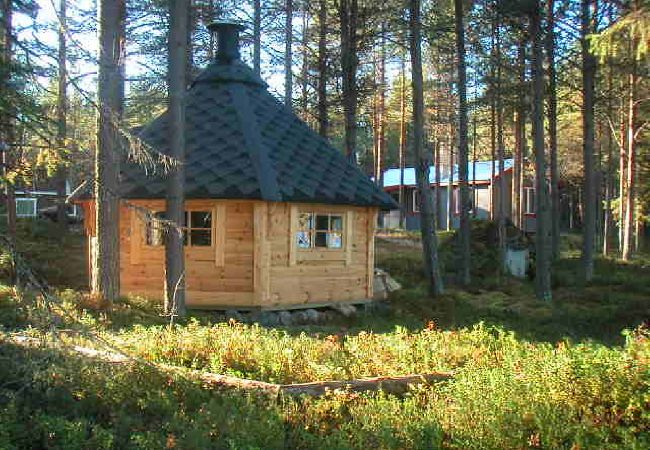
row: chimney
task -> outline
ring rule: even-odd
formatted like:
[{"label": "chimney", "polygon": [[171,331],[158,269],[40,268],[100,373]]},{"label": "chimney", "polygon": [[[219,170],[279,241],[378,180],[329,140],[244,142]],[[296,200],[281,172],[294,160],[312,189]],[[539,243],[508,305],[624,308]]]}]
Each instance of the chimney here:
[{"label": "chimney", "polygon": [[217,50],[216,57],[217,61],[224,63],[230,63],[239,60],[240,56],[239,47],[239,32],[243,30],[244,26],[235,22],[221,21],[210,23],[207,27],[210,32],[217,34]]}]

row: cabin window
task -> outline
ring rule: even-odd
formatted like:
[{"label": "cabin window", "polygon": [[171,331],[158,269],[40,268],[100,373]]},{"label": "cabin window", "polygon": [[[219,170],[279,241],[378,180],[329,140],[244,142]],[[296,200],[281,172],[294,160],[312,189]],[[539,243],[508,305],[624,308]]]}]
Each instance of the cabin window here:
[{"label": "cabin window", "polygon": [[298,228],[296,234],[296,244],[299,249],[325,248],[332,249],[343,249],[343,216],[339,214],[300,213],[298,220]]},{"label": "cabin window", "polygon": [[[459,215],[461,214],[460,187],[454,188],[453,193],[453,208],[454,214]],[[473,212],[475,201],[475,190],[473,186],[468,186],[469,196],[468,194],[469,205],[468,212],[471,213]]]},{"label": "cabin window", "polygon": [[524,187],[524,214],[536,214],[536,203],[535,188],[531,187]]},{"label": "cabin window", "polygon": [[[185,217],[184,242],[186,246],[193,247],[208,247],[212,246],[212,211],[198,211],[185,211]],[[165,212],[155,212],[152,219],[146,222],[146,245],[151,246],[163,246],[164,242],[165,224],[161,221],[165,219]]]},{"label": "cabin window", "polygon": [[212,211],[186,211],[186,216],[187,232],[185,236],[185,244],[192,247],[208,247],[212,245]]},{"label": "cabin window", "polygon": [[20,218],[21,217],[37,217],[37,198],[15,198],[16,206],[16,216]]}]

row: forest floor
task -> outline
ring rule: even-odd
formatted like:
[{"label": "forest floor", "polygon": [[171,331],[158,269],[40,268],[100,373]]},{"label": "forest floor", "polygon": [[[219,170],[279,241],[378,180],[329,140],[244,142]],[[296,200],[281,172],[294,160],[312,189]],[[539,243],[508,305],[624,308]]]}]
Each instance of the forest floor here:
[{"label": "forest floor", "polygon": [[[0,448],[395,448],[568,448],[650,448],[650,333],[643,323],[650,318],[650,255],[642,254],[628,264],[612,259],[598,259],[595,280],[585,286],[579,275],[579,236],[568,236],[554,272],[554,299],[547,303],[535,300],[531,281],[497,276],[489,229],[475,229],[473,285],[465,291],[452,286],[454,265],[453,234],[441,233],[441,254],[449,289],[441,299],[429,299],[422,279],[420,254],[415,247],[378,239],[377,262],[404,286],[390,297],[391,308],[380,314],[363,314],[324,325],[286,328],[267,328],[233,322],[217,323],[212,313],[200,312],[170,327],[157,305],[140,298],[123,298],[109,311],[100,310],[81,290],[85,281],[85,256],[82,236],[72,233],[61,236],[48,224],[36,222],[21,227],[20,250],[36,271],[57,290],[58,304],[51,305],[29,292],[19,295],[9,286],[0,287]],[[233,390],[210,390],[183,370],[168,372],[148,362],[281,383],[454,371],[452,380],[414,388],[405,396],[334,391],[322,398],[289,399]],[[111,364],[83,358],[65,349],[72,345],[97,346],[100,341],[137,358],[139,363]],[[58,346],[23,347],[10,340],[16,334],[32,336]]]}]

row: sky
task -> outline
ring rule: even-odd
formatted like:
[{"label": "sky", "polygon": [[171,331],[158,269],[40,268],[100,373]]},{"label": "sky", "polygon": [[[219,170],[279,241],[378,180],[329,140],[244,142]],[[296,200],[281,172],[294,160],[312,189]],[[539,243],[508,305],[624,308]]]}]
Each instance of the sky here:
[{"label": "sky", "polygon": [[[19,39],[27,41],[39,41],[56,50],[58,43],[58,35],[56,31],[58,24],[57,14],[54,5],[58,6],[59,0],[37,0],[38,8],[35,19],[22,14],[16,14],[14,19],[15,27],[19,34]],[[270,62],[270,55],[263,51],[262,58],[262,76],[269,85],[269,90],[278,97],[284,97],[284,82],[283,67],[273,66]],[[98,37],[95,31],[87,31],[81,33],[75,32],[72,40],[68,37],[68,45],[69,51],[86,55],[96,59],[98,44]],[[95,75],[97,68],[93,61],[80,61],[69,63],[68,69],[71,77],[79,77],[79,83],[84,90],[94,93],[96,81]],[[126,64],[126,79],[135,79],[144,72],[143,61],[130,49]],[[81,10],[94,10],[96,2],[92,0],[74,0],[68,2],[68,15],[72,15]],[[242,57],[247,63],[252,64],[251,48],[244,48],[242,52]],[[57,62],[52,57],[40,58],[40,63],[47,66],[54,67]],[[33,20],[40,26],[36,32],[30,25]],[[42,77],[38,80],[45,86],[49,81],[46,77]],[[96,28],[95,24],[85,24],[92,28]],[[299,29],[300,24],[296,23],[295,28]],[[128,82],[126,88],[128,96]]]}]

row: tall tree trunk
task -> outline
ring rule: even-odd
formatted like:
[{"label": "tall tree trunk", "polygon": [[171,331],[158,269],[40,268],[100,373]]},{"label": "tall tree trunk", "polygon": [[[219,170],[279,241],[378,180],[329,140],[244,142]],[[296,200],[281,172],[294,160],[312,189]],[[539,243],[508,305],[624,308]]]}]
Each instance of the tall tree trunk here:
[{"label": "tall tree trunk", "polygon": [[505,267],[506,251],[506,189],[504,153],[503,117],[502,70],[501,27],[500,16],[497,12],[495,28],[496,58],[497,69],[496,86],[497,153],[498,167],[498,186],[499,190],[497,210],[497,221],[499,252],[499,271],[504,271]]},{"label": "tall tree trunk", "polygon": [[471,280],[470,273],[471,256],[470,249],[470,223],[469,210],[472,204],[469,197],[468,176],[468,124],[466,83],[466,73],[465,36],[463,10],[463,0],[455,0],[455,24],[458,65],[458,87],[459,109],[459,145],[458,158],[459,166],[460,222],[459,238],[461,263],[459,277],[461,284],[465,286],[469,285]]},{"label": "tall tree trunk", "polygon": [[[206,6],[206,18],[205,23],[209,24],[213,22],[217,16],[215,13],[215,0],[209,0]],[[215,45],[216,41],[214,33],[209,33],[209,40],[207,54],[208,61],[213,61],[215,54]]]},{"label": "tall tree trunk", "polygon": [[627,183],[627,187],[624,198],[625,206],[622,259],[626,261],[630,259],[632,251],[635,221],[636,169],[636,152],[635,131],[637,111],[636,104],[637,64],[636,55],[632,55],[632,66],[631,71],[628,77],[628,102],[627,109],[628,113],[626,141],[627,139],[627,168],[626,173]]},{"label": "tall tree trunk", "polygon": [[546,179],[546,169],[544,131],[544,83],[542,37],[541,22],[541,8],[538,0],[534,0],[536,7],[530,17],[530,33],[533,47],[532,58],[533,95],[532,122],[533,144],[535,154],[536,186],[537,201],[536,206],[536,267],[535,284],[537,298],[550,301],[552,297],[551,286],[550,234],[548,217],[549,211],[549,203]]},{"label": "tall tree trunk", "polygon": [[[613,226],[612,213],[611,209],[612,205],[611,200],[613,196],[614,185],[613,182],[613,156],[614,138],[612,128],[607,126],[607,162],[605,170],[605,197],[603,243],[603,255],[606,256],[611,252],[611,246]],[[607,91],[608,89],[606,117],[612,117],[613,108],[612,103],[613,86],[612,67],[610,66],[607,72]]]},{"label": "tall tree trunk", "polygon": [[619,158],[619,231],[618,235],[619,252],[623,253],[624,234],[625,224],[625,202],[624,198],[626,191],[626,187],[627,178],[626,174],[627,166],[627,131],[625,99],[621,96],[619,109],[620,115],[620,130],[621,142]]},{"label": "tall tree trunk", "polygon": [[285,66],[284,70],[285,72],[284,92],[285,96],[284,102],[288,108],[292,108],[293,75],[292,72],[292,53],[293,31],[292,21],[293,19],[293,0],[286,0],[285,9],[285,56],[284,60]]},{"label": "tall tree trunk", "polygon": [[254,0],[253,5],[253,68],[255,73],[259,76],[261,75],[261,0]]},{"label": "tall tree trunk", "polygon": [[582,110],[583,124],[584,202],[583,242],[582,255],[583,273],[585,281],[590,281],[593,277],[596,224],[596,195],[594,150],[595,130],[594,115],[596,60],[589,47],[590,46],[587,36],[593,32],[591,15],[589,9],[591,0],[581,0],[581,30],[583,93],[583,106]]},{"label": "tall tree trunk", "polygon": [[98,100],[99,107],[95,164],[96,229],[97,239],[94,264],[93,289],[111,303],[119,296],[120,289],[119,244],[120,203],[118,193],[121,138],[119,128],[122,115],[124,94],[125,32],[125,13],[126,9],[124,0],[101,0],[99,4],[99,36],[100,46],[99,55]]},{"label": "tall tree trunk", "polygon": [[493,21],[491,32],[491,48],[489,76],[490,81],[488,87],[490,93],[489,97],[490,107],[490,135],[491,167],[490,198],[489,203],[490,219],[494,221],[497,216],[497,209],[495,184],[496,178],[496,166],[495,166],[497,147],[497,137],[496,133],[497,123],[496,87],[494,81],[496,78],[496,72],[495,68],[497,64],[495,60],[496,38],[496,23]]},{"label": "tall tree trunk", "polygon": [[[2,142],[0,142],[0,150],[2,153],[3,175],[5,179],[5,204],[7,212],[7,236],[13,245],[16,241],[16,205],[13,185],[8,181],[8,175],[13,165],[12,147],[15,143],[14,115],[13,106],[10,102],[7,106],[9,114],[4,114],[2,120]],[[2,30],[3,53],[2,58],[4,69],[0,87],[3,97],[10,98],[11,94],[8,92],[11,88],[9,83],[13,56],[13,2],[10,0],[2,0],[2,9],[3,19],[1,24]]]},{"label": "tall tree trunk", "polygon": [[472,193],[473,203],[472,214],[473,218],[477,218],[478,208],[478,201],[476,185],[476,174],[477,152],[478,139],[477,128],[476,112],[473,117],[473,132],[472,147],[473,145],[472,154],[472,176],[473,182]]},{"label": "tall tree trunk", "polygon": [[198,16],[194,11],[193,6],[194,0],[188,0],[188,6],[186,12],[187,18],[186,35],[185,33],[186,45],[185,70],[186,70],[186,88],[193,78],[194,70],[194,57],[193,34],[197,24]]},{"label": "tall tree trunk", "polygon": [[184,195],[185,181],[184,163],[185,159],[185,109],[184,102],[187,82],[186,75],[187,42],[186,38],[188,25],[187,11],[190,6],[190,0],[170,0],[170,28],[168,41],[169,63],[168,75],[169,97],[169,129],[170,155],[175,161],[176,165],[169,173],[166,182],[166,197],[167,203],[166,218],[171,224],[166,233],[165,246],[165,313],[174,316],[185,316],[185,267],[183,229],[185,225],[185,199]]},{"label": "tall tree trunk", "polygon": [[434,141],[435,162],[435,166],[434,170],[436,183],[434,185],[434,206],[435,230],[441,229],[441,223],[442,219],[441,215],[440,210],[442,204],[441,195],[440,181],[441,177],[441,150],[442,144],[440,138]]},{"label": "tall tree trunk", "polygon": [[515,110],[515,151],[513,173],[513,181],[512,200],[513,208],[512,213],[514,222],[519,228],[523,228],[523,201],[522,197],[523,161],[526,143],[525,130],[526,106],[525,94],[526,90],[526,70],[525,41],[522,39],[518,46],[517,57],[518,83],[517,102]]},{"label": "tall tree trunk", "polygon": [[437,236],[435,232],[435,222],[433,198],[429,181],[430,161],[430,154],[424,148],[424,109],[421,40],[420,0],[409,0],[410,15],[409,19],[410,37],[410,48],[412,71],[413,116],[414,149],[417,160],[416,173],[418,189],[420,193],[420,204],[421,218],[420,223],[422,240],[425,274],[429,287],[430,294],[436,296],[443,293],[443,285],[439,265],[437,249]]},{"label": "tall tree trunk", "polygon": [[407,129],[406,128],[406,82],[405,78],[406,74],[405,67],[406,54],[403,52],[401,59],[400,101],[400,128],[399,151],[400,184],[399,191],[400,217],[400,228],[405,229],[405,209],[404,174],[405,166]]},{"label": "tall tree trunk", "polygon": [[307,121],[309,117],[308,110],[308,81],[309,59],[309,10],[308,12],[309,5],[305,3],[302,19],[302,36],[301,49],[302,53],[301,70],[301,112],[303,120]]},{"label": "tall tree trunk", "polygon": [[560,242],[560,209],[559,176],[557,146],[557,86],[555,60],[555,17],[554,10],[555,0],[548,0],[547,23],[547,30],[545,43],[547,62],[548,90],[548,122],[551,184],[550,182],[551,210],[551,232],[552,240],[551,244],[552,252],[552,258],[556,260],[559,256]]},{"label": "tall tree trunk", "polygon": [[448,174],[449,172],[447,191],[447,223],[446,230],[450,231],[454,228],[452,227],[455,209],[454,200],[454,148],[452,134],[452,127],[451,123],[452,119],[450,116],[448,121],[450,121],[448,129],[447,142],[449,158],[449,163]]},{"label": "tall tree trunk", "polygon": [[58,149],[59,165],[57,169],[56,180],[56,186],[58,202],[57,205],[57,223],[64,228],[67,224],[67,219],[65,198],[66,194],[67,169],[65,164],[67,159],[66,151],[67,117],[67,68],[66,29],[67,23],[66,4],[66,0],[60,0],[59,7],[59,17],[60,25],[58,39],[58,80],[57,103],[57,134],[56,141]]},{"label": "tall tree trunk", "polygon": [[319,0],[319,29],[318,62],[318,108],[319,134],[324,137],[328,137],[329,127],[327,93],[326,89],[327,77],[327,4],[326,0]]},{"label": "tall tree trunk", "polygon": [[358,4],[357,0],[340,0],[339,8],[341,39],[342,90],[345,128],[345,152],[349,161],[356,164],[357,111],[357,106],[358,90],[357,86],[358,50],[358,35],[357,30],[358,8]]},{"label": "tall tree trunk", "polygon": [[378,96],[377,109],[377,179],[378,186],[383,187],[383,162],[385,158],[385,102],[386,80],[385,71],[386,55],[386,40],[385,36],[386,30],[385,24],[382,23],[381,30],[382,35],[381,37],[378,72],[378,87],[377,92]]}]

